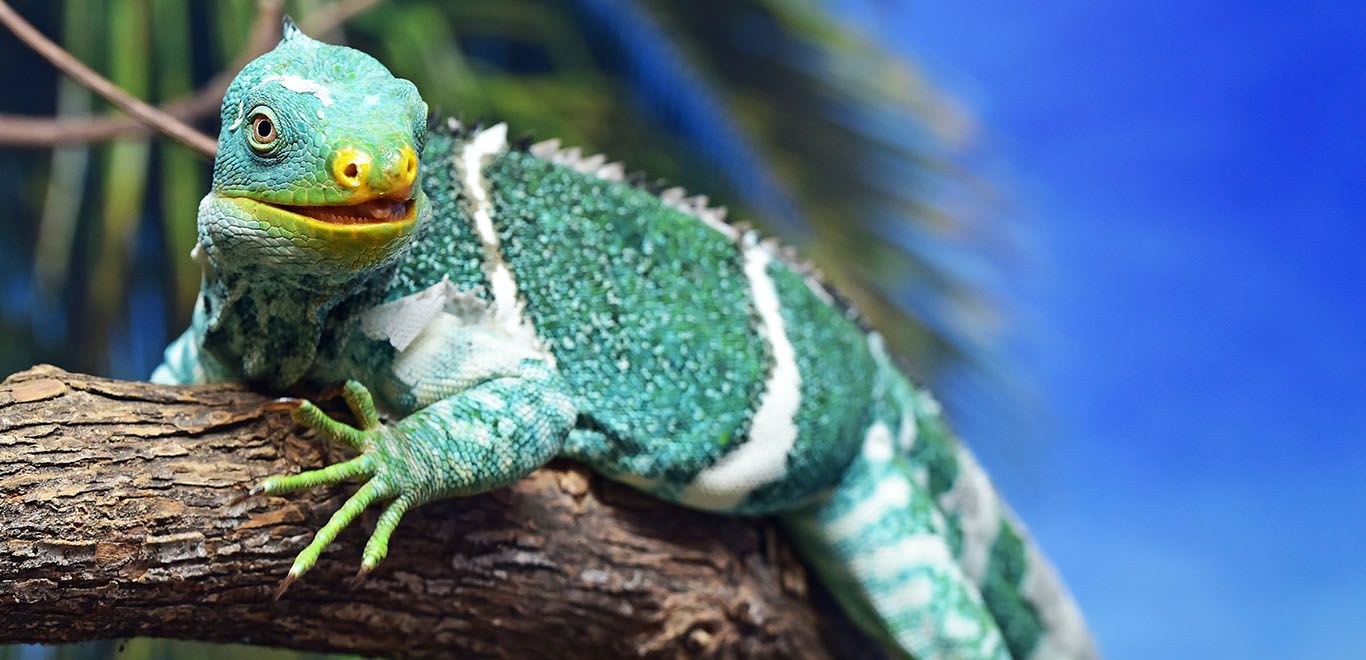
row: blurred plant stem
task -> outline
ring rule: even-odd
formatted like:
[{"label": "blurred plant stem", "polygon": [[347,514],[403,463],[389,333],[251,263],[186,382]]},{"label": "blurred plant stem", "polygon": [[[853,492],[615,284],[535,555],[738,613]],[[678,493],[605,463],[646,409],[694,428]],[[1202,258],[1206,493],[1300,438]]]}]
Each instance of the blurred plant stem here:
[{"label": "blurred plant stem", "polygon": [[0,21],[11,33],[62,72],[78,81],[136,119],[154,128],[157,132],[177,140],[186,146],[202,153],[214,153],[214,141],[163,110],[150,105],[115,82],[104,77],[50,39],[25,19],[4,0],[0,0]]},{"label": "blurred plant stem", "polygon": [[[35,250],[35,278],[39,295],[48,298],[54,297],[66,283],[69,271],[72,248],[84,196],[90,149],[85,146],[71,146],[54,149],[41,214],[37,244]],[[93,61],[99,42],[101,4],[92,0],[70,0],[64,13],[62,43],[67,50],[84,61]],[[86,88],[69,78],[62,77],[58,85],[57,114],[62,117],[88,115],[92,104],[92,95]]]},{"label": "blurred plant stem", "polygon": [[[89,285],[92,318],[90,326],[96,330],[95,337],[108,337],[114,320],[122,309],[135,234],[143,209],[147,180],[150,145],[146,138],[126,138],[114,142],[105,151],[100,179],[103,183],[100,228],[102,232]],[[108,37],[105,48],[111,80],[137,98],[147,98],[150,90],[150,38],[146,0],[128,0],[109,5]]]},{"label": "blurred plant stem", "polygon": [[[198,201],[204,193],[208,177],[202,160],[175,145],[163,141],[158,144],[161,168],[161,218],[168,262],[173,272],[172,317],[183,318],[189,315],[199,284],[199,266],[187,257],[196,240],[196,213]],[[192,57],[189,17],[185,4],[180,0],[153,0],[153,16],[159,28],[154,41],[157,65],[158,96],[163,99],[176,97],[188,93],[192,87],[190,64]]]}]

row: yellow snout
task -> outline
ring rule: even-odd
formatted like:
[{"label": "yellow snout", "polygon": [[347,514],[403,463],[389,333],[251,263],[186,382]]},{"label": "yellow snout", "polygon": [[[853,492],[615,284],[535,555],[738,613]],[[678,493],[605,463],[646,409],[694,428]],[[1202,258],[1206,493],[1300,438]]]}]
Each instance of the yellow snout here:
[{"label": "yellow snout", "polygon": [[411,146],[404,145],[398,149],[382,151],[377,159],[367,151],[351,147],[344,147],[334,151],[331,167],[332,176],[341,187],[352,191],[356,199],[365,200],[383,197],[397,199],[407,199],[411,196],[418,172],[418,158]]}]

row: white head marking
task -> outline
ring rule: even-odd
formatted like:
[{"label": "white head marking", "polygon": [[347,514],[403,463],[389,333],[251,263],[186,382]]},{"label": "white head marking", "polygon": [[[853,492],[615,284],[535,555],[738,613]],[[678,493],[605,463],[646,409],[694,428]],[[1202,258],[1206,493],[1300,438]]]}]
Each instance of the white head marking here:
[{"label": "white head marking", "polygon": [[238,113],[236,119],[229,127],[229,131],[235,131],[241,124],[244,118],[244,108],[242,102],[240,100],[238,106]]},{"label": "white head marking", "polygon": [[332,102],[329,88],[316,81],[304,78],[291,74],[276,74],[264,78],[262,82],[277,82],[286,89],[298,93],[310,94],[318,98],[323,106],[329,106]]}]

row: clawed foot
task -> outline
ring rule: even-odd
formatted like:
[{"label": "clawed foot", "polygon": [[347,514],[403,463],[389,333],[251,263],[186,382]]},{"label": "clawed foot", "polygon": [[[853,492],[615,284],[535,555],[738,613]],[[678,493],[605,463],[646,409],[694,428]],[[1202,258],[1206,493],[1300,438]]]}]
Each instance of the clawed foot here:
[{"label": "clawed foot", "polygon": [[356,427],[334,420],[310,401],[298,399],[278,399],[265,405],[266,410],[290,411],[295,421],[329,439],[360,451],[358,457],[320,469],[289,475],[271,476],[254,486],[234,504],[259,494],[279,495],[320,485],[334,484],[357,478],[366,479],[364,483],[316,534],[312,541],[296,558],[287,576],[274,590],[274,598],[279,599],[288,588],[314,565],[322,552],[346,526],[356,519],[368,506],[377,501],[392,500],[381,515],[375,530],[365,548],[360,570],[350,582],[354,588],[386,557],[389,537],[405,512],[416,502],[396,480],[389,478],[384,452],[385,445],[395,439],[395,433],[385,427],[378,418],[371,395],[365,387],[356,381],[348,381],[341,390],[348,407],[360,426]]}]

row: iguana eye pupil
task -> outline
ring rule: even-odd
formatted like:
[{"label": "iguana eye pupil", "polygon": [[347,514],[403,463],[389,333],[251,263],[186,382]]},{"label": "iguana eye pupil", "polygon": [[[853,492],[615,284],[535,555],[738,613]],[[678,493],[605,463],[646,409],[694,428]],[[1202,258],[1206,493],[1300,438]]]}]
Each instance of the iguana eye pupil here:
[{"label": "iguana eye pupil", "polygon": [[266,143],[272,142],[275,139],[276,135],[274,126],[270,119],[264,116],[257,116],[253,122],[253,129],[257,136],[259,142]]}]

